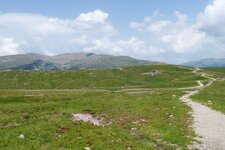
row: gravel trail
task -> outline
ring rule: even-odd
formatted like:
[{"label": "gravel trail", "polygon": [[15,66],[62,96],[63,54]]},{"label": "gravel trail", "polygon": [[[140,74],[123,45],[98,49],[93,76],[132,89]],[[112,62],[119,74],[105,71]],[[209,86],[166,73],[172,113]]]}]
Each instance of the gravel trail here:
[{"label": "gravel trail", "polygon": [[201,81],[198,81],[199,86],[195,87],[195,90],[191,91],[187,91],[187,94],[183,95],[180,99],[192,108],[193,112],[192,113],[194,120],[193,128],[199,137],[198,140],[202,142],[202,144],[196,144],[191,148],[197,148],[203,150],[225,150],[225,115],[220,112],[213,110],[210,108],[199,103],[192,101],[190,97],[198,93],[200,89],[202,89],[211,85],[215,80],[216,79],[207,76],[206,74],[202,73],[202,76],[208,78],[210,81],[205,85],[202,84]]}]

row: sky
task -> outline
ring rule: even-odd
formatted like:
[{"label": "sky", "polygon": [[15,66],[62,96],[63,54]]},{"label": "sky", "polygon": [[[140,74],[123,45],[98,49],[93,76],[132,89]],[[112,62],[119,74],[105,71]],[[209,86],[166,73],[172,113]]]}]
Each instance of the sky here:
[{"label": "sky", "polygon": [[215,58],[225,57],[225,0],[129,0],[63,0],[4,0],[0,0],[0,56],[28,53],[37,53],[49,55],[55,55],[65,53],[80,53],[78,52],[131,56],[139,59],[154,60],[177,64],[185,62],[199,59],[217,57]]}]

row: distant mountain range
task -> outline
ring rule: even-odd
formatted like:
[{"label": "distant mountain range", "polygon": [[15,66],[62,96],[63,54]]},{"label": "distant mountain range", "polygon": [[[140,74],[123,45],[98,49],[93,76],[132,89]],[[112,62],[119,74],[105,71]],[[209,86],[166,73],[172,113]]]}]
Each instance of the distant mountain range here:
[{"label": "distant mountain range", "polygon": [[116,56],[100,54],[88,53],[70,53],[53,56],[49,56],[38,54],[33,53],[29,53],[27,54],[12,55],[6,56],[1,56],[0,59],[0,70],[56,70],[77,69],[75,70],[82,69],[111,69],[119,67],[135,66],[142,65],[157,64],[161,64],[161,62],[148,61],[146,60],[141,60],[126,56]]},{"label": "distant mountain range", "polygon": [[193,61],[182,64],[183,66],[198,67],[214,67],[212,68],[217,67],[225,67],[225,58],[209,58],[200,60],[196,61]]}]

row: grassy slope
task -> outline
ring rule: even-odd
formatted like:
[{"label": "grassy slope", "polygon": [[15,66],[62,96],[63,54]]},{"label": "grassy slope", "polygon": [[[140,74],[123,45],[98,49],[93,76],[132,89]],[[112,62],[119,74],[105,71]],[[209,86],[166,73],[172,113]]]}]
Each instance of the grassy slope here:
[{"label": "grassy slope", "polygon": [[[84,149],[84,147],[89,146],[94,149],[125,149],[129,147],[136,149],[175,149],[171,144],[176,144],[180,147],[186,148],[186,145],[191,141],[187,136],[193,135],[188,127],[190,116],[188,116],[189,108],[179,101],[180,92],[168,91],[157,91],[152,93],[140,94],[113,93],[109,92],[102,93],[98,92],[85,93],[81,92],[76,93],[72,92],[49,93],[42,93],[46,95],[42,97],[26,97],[25,94],[38,94],[27,92],[0,92],[4,96],[0,98],[0,136],[0,149],[57,149],[61,148],[70,149]],[[71,119],[71,113],[81,113],[85,110],[90,110],[95,116],[103,114],[107,115],[109,119],[113,124],[105,127],[96,127],[89,124],[80,122],[75,124]],[[131,128],[137,128],[137,132],[133,136],[131,133]],[[18,139],[19,134],[24,134],[26,139]],[[135,125],[135,121],[139,121],[142,119],[146,120]],[[169,118],[171,114],[175,118]],[[153,143],[157,145],[155,148]],[[175,97],[171,95],[178,95]]]},{"label": "grassy slope", "polygon": [[[172,88],[183,87],[196,85],[195,80],[204,79],[190,72],[192,71],[172,66],[168,66],[158,65],[156,66],[130,67],[121,71],[117,70],[93,71],[58,71],[46,72],[38,71],[28,72],[24,71],[0,72],[0,89],[12,89],[8,91],[0,90],[0,149],[62,149],[84,149],[84,147],[89,146],[93,149],[126,149],[130,147],[134,149],[175,149],[174,143],[183,149],[186,149],[191,140],[192,131],[189,127],[189,123],[191,118],[188,114],[189,108],[178,99],[183,93]],[[135,87],[155,87],[160,88],[146,93],[128,93],[124,92],[120,93],[110,92],[74,92],[64,91],[58,92],[36,91],[13,91],[13,89],[21,89],[27,88],[32,89],[51,89],[57,87],[62,89],[77,88],[115,89]],[[108,120],[112,121],[112,125],[104,127],[96,127],[84,122],[74,123],[71,119],[71,113],[81,113],[88,109],[96,116],[106,114]],[[140,75],[154,69],[160,70],[164,73],[153,77]],[[18,139],[19,134],[25,134],[25,139]],[[131,135],[131,128],[138,128],[135,133]],[[164,87],[170,88],[167,91]],[[45,94],[39,97],[38,94]],[[142,118],[146,121],[141,122]],[[134,123],[140,121],[137,125]]]},{"label": "grassy slope", "polygon": [[[198,101],[216,110],[218,110],[224,113],[225,113],[225,79],[225,68],[216,68],[214,69],[207,69],[208,74],[210,74],[215,78],[217,78],[217,81],[216,81],[209,87],[205,89],[204,89],[198,94],[192,97],[193,99]],[[208,100],[209,100],[214,103],[213,104],[209,103]]]},{"label": "grassy slope", "polygon": [[[122,88],[142,87],[153,88],[161,88],[184,87],[191,86],[195,84],[195,80],[203,79],[204,78],[192,74],[190,70],[176,67],[171,65],[154,65],[150,66],[129,67],[122,70],[117,69],[111,70],[95,70],[71,71],[20,71],[0,72],[0,79],[1,83],[0,85],[0,89],[64,89],[87,88],[117,89]],[[154,76],[146,75],[142,75],[142,73],[149,72],[156,69],[162,71],[161,75]]]}]

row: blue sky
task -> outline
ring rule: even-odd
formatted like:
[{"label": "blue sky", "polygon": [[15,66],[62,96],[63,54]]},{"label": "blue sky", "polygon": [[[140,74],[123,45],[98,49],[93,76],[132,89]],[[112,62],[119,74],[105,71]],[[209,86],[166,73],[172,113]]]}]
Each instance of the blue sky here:
[{"label": "blue sky", "polygon": [[196,15],[205,8],[205,6],[211,1],[207,0],[167,0],[169,1],[157,0],[109,0],[67,0],[64,1],[60,0],[37,0],[39,1],[33,0],[0,0],[0,6],[1,12],[15,12],[34,13],[38,13],[43,15],[52,16],[63,18],[72,18],[84,12],[92,11],[96,9],[100,9],[107,12],[111,14],[115,20],[121,21],[125,19],[137,19],[142,17],[146,15],[151,15],[154,11],[159,10],[163,13],[171,15],[174,11],[178,10],[188,15]]},{"label": "blue sky", "polygon": [[47,0],[1,0],[0,5],[0,55],[8,55],[31,52],[53,55],[71,52],[88,52],[103,53],[117,55],[127,55],[138,58],[144,59],[165,61],[171,63],[180,63],[191,60],[212,57],[225,57],[225,50],[223,49],[225,40],[225,22],[223,18],[225,14],[224,8],[225,4],[224,0],[137,0],[75,0]]},{"label": "blue sky", "polygon": [[148,16],[152,15],[155,11],[159,11],[167,17],[172,19],[174,11],[180,11],[186,14],[191,17],[195,17],[198,13],[204,9],[206,5],[211,1],[207,0],[167,0],[169,1],[161,0],[101,0],[64,0],[66,1],[58,0],[24,0],[4,0],[0,2],[0,12],[6,13],[11,12],[33,13],[40,14],[53,17],[66,18],[70,18],[72,19],[76,17],[81,13],[88,12],[99,9],[110,14],[110,21],[114,23],[112,24],[118,28],[125,29],[128,27],[131,20],[142,20],[144,16]]}]

